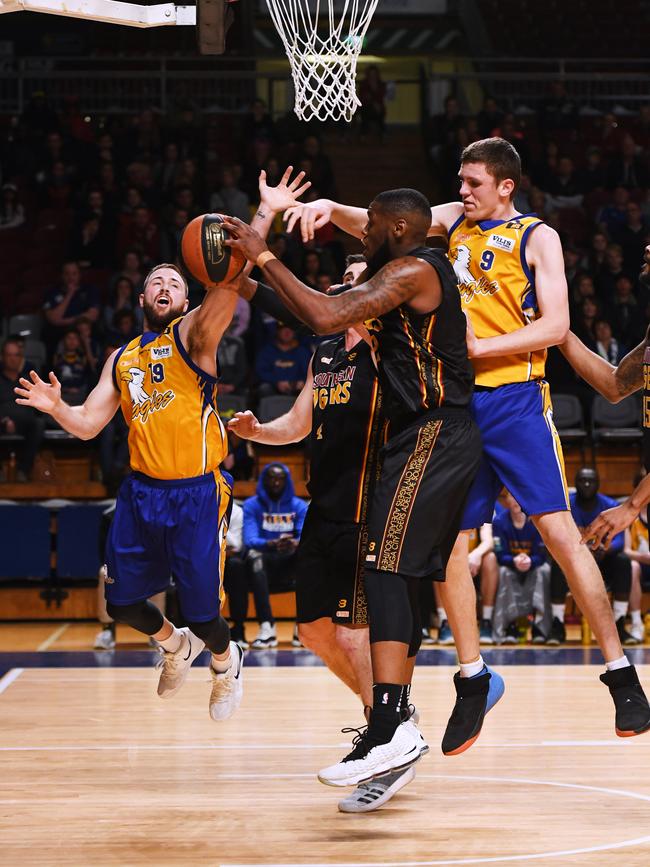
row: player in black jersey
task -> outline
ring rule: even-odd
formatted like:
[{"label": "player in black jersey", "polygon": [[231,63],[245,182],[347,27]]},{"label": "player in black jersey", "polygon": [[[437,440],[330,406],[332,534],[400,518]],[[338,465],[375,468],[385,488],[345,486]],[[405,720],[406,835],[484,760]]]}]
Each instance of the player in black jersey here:
[{"label": "player in black jersey", "polygon": [[[302,533],[294,570],[296,578],[297,617],[301,642],[324,661],[327,667],[360,697],[364,706],[372,704],[372,677],[363,571],[367,540],[366,520],[370,495],[378,469],[378,452],[383,443],[385,423],[382,412],[382,397],[370,347],[354,329],[321,341],[316,348],[304,387],[289,413],[262,425],[250,411],[237,413],[229,425],[240,437],[275,446],[300,441],[310,434],[310,481],[308,486],[311,500]],[[369,812],[382,806],[415,777],[414,768],[408,768],[361,785],[338,805],[341,812]],[[348,256],[342,287],[333,287],[337,292],[349,289],[366,267],[363,256]],[[268,292],[260,299],[258,284],[250,300],[268,311]],[[274,314],[287,319],[276,298]]]},{"label": "player in black jersey", "polygon": [[[473,388],[473,372],[467,357],[466,330],[454,273],[442,252],[425,247],[431,212],[426,198],[415,190],[393,190],[379,194],[369,207],[363,242],[368,269],[363,283],[336,297],[324,297],[301,283],[271,254],[257,234],[239,220],[227,219],[224,225],[233,237],[229,242],[258,264],[283,301],[320,335],[365,323],[377,363],[389,430],[369,514],[366,580],[374,686],[369,726],[346,759],[320,772],[319,780],[331,785],[352,785],[409,764],[419,757],[417,732],[400,722],[421,633],[419,618],[419,581],[424,578],[444,580],[444,569],[456,537],[465,500],[477,469],[481,450],[479,433],[468,411]],[[485,704],[491,674],[486,669],[468,687],[466,702]]]}]

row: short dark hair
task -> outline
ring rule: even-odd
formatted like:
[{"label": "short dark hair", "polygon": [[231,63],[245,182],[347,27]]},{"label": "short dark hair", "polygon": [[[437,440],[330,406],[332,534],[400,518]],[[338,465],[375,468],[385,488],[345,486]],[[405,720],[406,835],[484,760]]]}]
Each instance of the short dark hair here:
[{"label": "short dark hair", "polygon": [[521,159],[515,147],[505,139],[498,137],[492,137],[473,142],[462,150],[461,159],[461,164],[468,163],[481,163],[485,165],[488,173],[492,175],[498,183],[510,178],[514,183],[514,193],[519,186],[521,179]]},{"label": "short dark hair", "polygon": [[365,255],[356,253],[358,254],[350,254],[346,256],[345,263],[345,270],[347,270],[351,265],[356,264],[366,264]]},{"label": "short dark hair", "polygon": [[166,268],[171,269],[177,273],[181,277],[185,290],[187,296],[189,292],[188,283],[182,271],[176,264],[170,263],[161,263],[154,266],[147,274],[143,282],[143,290],[146,288],[147,284],[155,272],[161,269]]},{"label": "short dark hair", "polygon": [[409,188],[399,188],[381,192],[374,198],[374,202],[380,205],[383,209],[396,216],[402,216],[408,214],[415,214],[427,219],[430,223],[431,217],[430,204],[428,200],[422,193],[417,190]]}]

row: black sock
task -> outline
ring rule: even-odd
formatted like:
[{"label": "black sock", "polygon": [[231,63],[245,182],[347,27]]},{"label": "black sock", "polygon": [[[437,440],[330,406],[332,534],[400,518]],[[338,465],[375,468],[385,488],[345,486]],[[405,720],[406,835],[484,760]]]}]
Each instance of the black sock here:
[{"label": "black sock", "polygon": [[373,704],[368,731],[369,739],[378,743],[389,743],[401,722],[402,695],[404,690],[403,684],[375,683],[373,687]]}]

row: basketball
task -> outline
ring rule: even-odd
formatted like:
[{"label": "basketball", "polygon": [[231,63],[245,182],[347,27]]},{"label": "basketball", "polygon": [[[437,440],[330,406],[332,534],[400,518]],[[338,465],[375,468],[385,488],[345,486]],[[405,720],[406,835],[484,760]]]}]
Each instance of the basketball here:
[{"label": "basketball", "polygon": [[232,281],[240,274],[246,263],[246,259],[242,253],[227,246],[224,242],[229,237],[228,232],[222,227],[223,214],[205,214],[195,218],[185,227],[181,240],[181,261],[184,269],[198,281],[209,288],[216,284]]}]

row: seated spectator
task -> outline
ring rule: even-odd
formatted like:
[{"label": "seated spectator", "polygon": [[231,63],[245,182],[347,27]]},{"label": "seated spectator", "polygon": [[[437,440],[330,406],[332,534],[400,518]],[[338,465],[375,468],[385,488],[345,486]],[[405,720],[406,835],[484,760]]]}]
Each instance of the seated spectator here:
[{"label": "seated spectator", "polygon": [[630,195],[628,190],[623,186],[617,186],[613,192],[612,201],[603,207],[598,214],[596,220],[605,233],[610,236],[615,232],[616,228],[623,225],[627,218],[627,206],[630,200]]},{"label": "seated spectator", "polygon": [[179,161],[179,150],[176,142],[170,140],[164,147],[162,157],[156,165],[154,171],[155,182],[161,193],[166,198],[170,195],[173,189],[180,162]]},{"label": "seated spectator", "polygon": [[282,323],[278,323],[274,337],[262,346],[257,354],[255,368],[260,385],[259,392],[261,396],[274,394],[297,395],[304,385],[311,356],[310,350],[300,343],[293,328]]},{"label": "seated spectator", "polygon": [[69,261],[63,264],[61,274],[61,284],[49,292],[46,296],[43,308],[47,325],[45,341],[52,349],[62,337],[66,330],[75,325],[80,316],[85,316],[94,324],[99,319],[100,307],[99,293],[96,289],[83,285],[81,281],[81,272],[77,262]]},{"label": "seated spectator", "polygon": [[[503,119],[503,113],[499,108],[497,102],[494,97],[485,96],[483,107],[477,116],[479,136],[483,138],[491,137],[495,135],[495,130],[500,127]],[[526,211],[521,212],[526,214]]]},{"label": "seated spectator", "polygon": [[97,340],[93,337],[92,324],[88,317],[82,316],[77,320],[76,329],[79,335],[81,343],[81,348],[84,354],[86,361],[91,372],[91,379],[93,384],[97,378],[100,350]]},{"label": "seated spectator", "polygon": [[239,296],[231,325],[231,332],[233,336],[243,338],[249,328],[251,317],[251,311],[249,302]]},{"label": "seated spectator", "polygon": [[587,346],[594,349],[596,340],[594,330],[595,323],[601,316],[600,306],[596,300],[588,296],[581,302],[578,314],[572,326],[574,331]]},{"label": "seated spectator", "polygon": [[604,265],[596,279],[596,286],[599,297],[602,301],[606,302],[614,296],[616,281],[620,275],[626,274],[623,265],[623,255],[622,248],[617,244],[609,244],[605,253],[605,261]]},{"label": "seated spectator", "polygon": [[249,571],[249,580],[253,590],[259,633],[250,646],[256,649],[277,647],[277,636],[270,603],[270,593],[294,589],[294,582],[291,571],[307,508],[306,503],[295,495],[293,482],[290,472],[284,464],[274,463],[264,467],[259,478],[256,495],[246,500],[243,505],[243,541],[247,550],[246,559]]},{"label": "seated spectator", "polygon": [[573,282],[571,301],[571,305],[574,310],[579,309],[584,299],[589,298],[595,301],[596,293],[594,282],[591,275],[583,272],[579,272]]},{"label": "seated spectator", "polygon": [[124,346],[140,334],[142,329],[138,326],[134,310],[123,309],[116,312],[113,319],[112,327],[107,336],[108,343],[119,347]]},{"label": "seated spectator", "polygon": [[250,142],[260,139],[267,141],[273,141],[275,138],[275,126],[264,100],[258,98],[252,102],[250,113],[244,117],[243,128],[243,137],[246,142]]},{"label": "seated spectator", "polygon": [[246,223],[250,222],[250,203],[248,195],[238,187],[235,173],[231,167],[224,167],[222,174],[221,184],[218,191],[212,194],[210,201],[210,210],[214,213],[222,213],[237,217]]},{"label": "seated spectator", "polygon": [[320,139],[314,135],[309,135],[303,140],[301,159],[308,159],[311,165],[308,179],[312,182],[312,186],[318,190],[323,197],[334,198],[336,192],[333,172],[330,160],[322,151],[322,145]]},{"label": "seated spectator", "polygon": [[123,257],[127,249],[133,249],[137,251],[146,267],[150,267],[159,260],[160,244],[159,230],[148,207],[138,206],[133,211],[132,219],[121,228],[118,240],[118,256]]},{"label": "seated spectator", "polygon": [[532,630],[532,643],[545,643],[549,637],[551,627],[550,570],[546,561],[544,544],[533,522],[523,512],[516,500],[508,493],[506,497],[507,510],[494,520],[493,529],[496,558],[499,564],[499,580],[495,603],[493,622],[494,639],[498,643],[517,643],[519,637],[517,623],[517,618],[535,615]]},{"label": "seated spectator", "polygon": [[[631,562],[631,590],[629,600],[629,612],[631,624],[629,631],[632,636],[640,642],[644,641],[645,635],[644,623],[642,619],[641,604],[643,590],[650,590],[650,556],[647,507],[643,507],[639,515],[630,528],[625,532],[625,543],[624,554]],[[634,483],[635,488],[641,480],[641,476]]]},{"label": "seated spectator", "polygon": [[[607,549],[601,547],[591,552],[598,564],[607,588],[612,592],[614,600],[613,605],[614,616],[621,644],[630,646],[639,642],[625,629],[625,624],[631,587],[631,562],[623,553],[625,533],[621,532],[612,539]],[[579,530],[584,530],[603,510],[619,506],[618,502],[607,496],[598,493],[599,485],[599,475],[595,469],[584,467],[577,472],[575,479],[575,493],[570,495],[570,506],[573,517]],[[553,562],[551,570],[551,591],[553,620],[549,644],[559,644],[566,640],[564,624],[565,603],[568,586],[566,579],[557,563]]]},{"label": "seated spectator", "polygon": [[604,189],[606,185],[606,172],[603,164],[602,153],[599,147],[595,146],[589,146],[586,151],[586,163],[582,169],[577,173],[577,184],[579,189],[582,194],[587,195],[595,191]]},{"label": "seated spectator", "polygon": [[4,342],[0,356],[0,433],[23,436],[25,441],[16,446],[16,482],[27,482],[32,472],[34,460],[42,442],[45,425],[45,416],[29,407],[17,404],[14,389],[21,377],[28,378],[29,374],[25,362],[23,342],[9,336]]},{"label": "seated spectator", "polygon": [[125,310],[133,312],[136,322],[136,329],[142,331],[143,321],[143,310],[137,302],[134,284],[128,277],[120,276],[114,283],[109,296],[108,304],[104,307],[102,316],[104,329],[108,332],[114,331],[116,327],[115,322],[115,317],[117,313]]},{"label": "seated spectator", "polygon": [[231,639],[240,645],[243,650],[248,649],[249,645],[245,637],[245,624],[248,608],[248,581],[243,540],[243,509],[237,502],[233,501],[226,539],[226,556],[224,570],[224,588],[228,596],[230,618],[231,622]]},{"label": "seated spectator", "polygon": [[627,349],[621,345],[617,339],[613,337],[611,324],[607,320],[601,319],[597,319],[594,323],[593,329],[595,340],[595,348],[597,353],[611,364],[617,366],[622,359],[627,353]]},{"label": "seated spectator", "polygon": [[79,229],[72,238],[68,251],[69,257],[77,261],[80,267],[87,268],[101,269],[112,263],[112,249],[106,243],[100,232],[100,221],[95,215],[89,215],[83,220]]},{"label": "seated spectator", "polygon": [[645,329],[645,320],[641,313],[638,302],[634,294],[634,284],[629,276],[622,274],[616,279],[615,290],[615,295],[610,307],[613,332],[620,337],[622,343],[628,347],[633,347],[640,341]]},{"label": "seated spectator", "polygon": [[612,228],[612,239],[622,248],[623,262],[623,268],[630,273],[635,273],[642,262],[645,245],[645,237],[648,231],[648,225],[643,217],[641,209],[638,203],[630,200],[626,207],[626,217],[624,222]]},{"label": "seated spectator", "polygon": [[245,394],[248,376],[246,353],[243,340],[233,334],[232,324],[226,331],[222,337],[217,350],[217,358],[219,374],[218,394]]},{"label": "seated spectator", "polygon": [[581,255],[579,250],[571,244],[565,244],[563,247],[563,253],[565,274],[568,286],[571,287],[574,281],[580,273]]},{"label": "seated spectator", "polygon": [[172,221],[164,226],[161,233],[160,242],[160,257],[162,261],[174,263],[179,258],[180,244],[182,235],[189,221],[189,216],[187,211],[180,208],[175,208],[172,215]]},{"label": "seated spectator", "polygon": [[12,183],[4,183],[0,192],[0,230],[16,228],[22,225],[25,221],[25,212],[24,207],[20,202],[18,196],[18,190],[16,185]]},{"label": "seated spectator", "polygon": [[319,273],[317,277],[316,284],[317,289],[324,294],[327,294],[333,284],[333,280],[330,274],[326,273]]},{"label": "seated spectator", "polygon": [[632,136],[624,135],[621,141],[619,152],[610,163],[608,174],[608,184],[610,188],[620,186],[630,190],[646,187],[648,183],[648,172],[643,157]]},{"label": "seated spectator", "polygon": [[552,207],[558,208],[581,207],[583,196],[580,190],[579,182],[572,159],[567,156],[560,156],[555,171],[550,178],[545,191],[550,195]]},{"label": "seated spectator", "polygon": [[117,273],[111,278],[111,287],[113,287],[120,278],[125,277],[129,279],[133,286],[135,297],[142,291],[146,271],[143,265],[141,256],[137,250],[129,249],[124,252],[121,266]]},{"label": "seated spectator", "polygon": [[83,403],[90,389],[92,378],[91,371],[82,344],[81,338],[77,329],[73,327],[66,331],[61,341],[60,346],[54,357],[53,370],[61,385],[61,392],[63,400],[74,406]]}]

